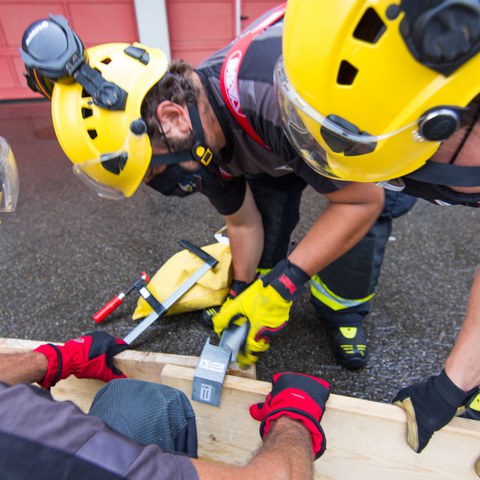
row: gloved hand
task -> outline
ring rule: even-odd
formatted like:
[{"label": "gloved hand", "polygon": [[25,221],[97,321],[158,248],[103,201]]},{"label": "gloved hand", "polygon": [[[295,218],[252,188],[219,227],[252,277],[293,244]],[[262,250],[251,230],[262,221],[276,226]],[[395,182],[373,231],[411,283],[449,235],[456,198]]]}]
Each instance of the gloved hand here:
[{"label": "gloved hand", "polygon": [[102,380],[106,382],[116,378],[126,378],[126,375],[114,366],[112,357],[130,347],[123,340],[117,339],[105,332],[97,331],[66,342],[64,345],[45,344],[38,347],[33,351],[40,352],[48,358],[48,368],[45,377],[38,383],[43,387],[48,389],[56,384],[59,380],[64,379],[73,374],[78,378],[89,378]]},{"label": "gloved hand", "polygon": [[265,351],[269,348],[270,340],[286,326],[289,318],[289,314],[293,299],[302,291],[302,286],[311,278],[304,271],[287,260],[283,260],[264,276],[259,278],[236,298],[224,304],[217,315],[212,318],[216,334],[220,337],[223,331],[233,324],[241,325],[247,321],[249,325],[246,343],[237,356],[237,362],[243,367],[254,364],[258,359],[257,354]]},{"label": "gloved hand", "polygon": [[[223,305],[234,299],[250,285],[250,283],[245,281],[233,280],[230,285],[229,291]],[[208,327],[213,328],[213,323],[212,319],[219,311],[221,307],[210,307],[202,311],[201,317],[203,321]]]},{"label": "gloved hand", "polygon": [[470,394],[465,403],[465,410],[461,412],[459,416],[463,418],[473,419],[476,420],[480,420],[480,388],[478,387],[473,389],[473,393]]},{"label": "gloved hand", "polygon": [[451,381],[443,369],[439,375],[430,377],[426,382],[416,383],[399,391],[393,402],[405,410],[407,414],[407,443],[415,452],[420,453],[427,445],[434,432],[439,430],[447,424],[457,414],[457,409],[463,405],[471,392],[464,392]]},{"label": "gloved hand", "polygon": [[326,448],[326,438],[320,423],[325,409],[325,405],[330,393],[330,386],[328,382],[320,378],[298,373],[283,372],[273,375],[272,391],[266,398],[265,402],[252,405],[250,409],[251,416],[256,420],[261,421],[260,430],[260,436],[264,439],[272,426],[272,422],[284,415],[292,419],[302,422],[311,435],[314,460],[318,459],[324,452]]}]

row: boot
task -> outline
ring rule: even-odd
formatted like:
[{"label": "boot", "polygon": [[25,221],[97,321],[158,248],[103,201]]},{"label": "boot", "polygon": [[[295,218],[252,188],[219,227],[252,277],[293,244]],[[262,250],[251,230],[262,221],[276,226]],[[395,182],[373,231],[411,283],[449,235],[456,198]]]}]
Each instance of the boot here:
[{"label": "boot", "polygon": [[359,369],[366,366],[369,354],[367,344],[367,340],[365,332],[361,325],[353,326],[330,327],[332,341],[332,345],[337,363],[348,369]]},{"label": "boot", "polygon": [[329,327],[333,350],[337,363],[348,369],[359,369],[366,366],[369,355],[367,344],[367,337],[362,325],[363,320],[368,313],[368,308],[366,304],[359,308],[334,311],[322,303],[312,295],[310,301],[314,307],[321,321],[326,322]]}]

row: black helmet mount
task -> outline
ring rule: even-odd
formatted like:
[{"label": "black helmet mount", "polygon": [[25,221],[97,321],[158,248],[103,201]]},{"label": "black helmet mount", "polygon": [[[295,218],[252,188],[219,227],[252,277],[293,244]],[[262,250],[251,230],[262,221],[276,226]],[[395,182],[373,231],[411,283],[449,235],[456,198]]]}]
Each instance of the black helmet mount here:
[{"label": "black helmet mount", "polygon": [[480,51],[480,2],[476,0],[401,0],[400,8],[405,14],[400,25],[400,32],[413,56],[424,65],[446,76],[450,75],[471,58]]},{"label": "black helmet mount", "polygon": [[49,19],[40,19],[31,24],[25,31],[22,38],[21,56],[26,68],[25,76],[29,87],[50,99],[53,91],[54,84],[58,81],[67,83],[74,80],[83,86],[86,91],[91,95],[94,103],[103,108],[111,110],[123,110],[126,104],[127,94],[121,87],[104,79],[100,72],[90,67],[87,62],[87,56],[83,43],[75,32],[70,28],[67,20],[59,15],[49,15]]}]

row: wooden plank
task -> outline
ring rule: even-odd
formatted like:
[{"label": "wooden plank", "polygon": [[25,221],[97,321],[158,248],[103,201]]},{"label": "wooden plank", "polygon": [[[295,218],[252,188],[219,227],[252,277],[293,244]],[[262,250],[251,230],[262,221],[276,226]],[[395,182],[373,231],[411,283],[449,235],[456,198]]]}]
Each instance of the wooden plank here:
[{"label": "wooden plank", "polygon": [[[115,364],[129,377],[139,378],[144,380],[159,381],[161,372],[164,365],[175,365],[193,368],[197,367],[199,357],[193,356],[170,354],[155,352],[144,352],[131,349],[123,352],[115,357]],[[0,338],[0,353],[18,353],[31,351],[38,346],[49,342],[20,339]],[[238,376],[246,378],[256,379],[256,367],[252,366],[247,369],[241,369],[236,362],[231,364],[226,372],[230,375]]]},{"label": "wooden plank", "polygon": [[[428,447],[420,454],[414,453],[405,443],[405,413],[396,406],[332,394],[327,404],[327,409],[322,422],[327,438],[327,450],[323,457],[315,463],[315,480],[344,480],[350,478],[370,480],[431,480],[475,479],[474,463],[480,454],[480,422],[458,418],[435,434]],[[259,424],[249,416],[248,407],[252,404],[263,400],[272,387],[269,383],[235,376],[226,375],[220,408],[191,401],[197,417],[200,457],[208,460],[238,465],[246,462],[260,442],[258,431]],[[191,399],[193,368],[173,364],[156,363],[156,354],[141,352],[123,352],[121,366],[131,377],[160,382],[182,390]],[[92,380],[79,380],[74,377],[61,382],[52,391],[57,399],[71,399],[87,412],[94,393],[103,383]],[[136,353],[135,361],[127,361],[125,353]],[[4,350],[0,339],[0,352]]]},{"label": "wooden plank", "polygon": [[[407,445],[405,439],[405,413],[397,406],[331,394],[322,423],[327,439],[327,451],[316,464],[315,479],[398,480],[434,479],[453,480],[477,478],[474,469],[475,462],[480,453],[480,422],[457,418],[434,436],[427,449],[420,454],[414,453]],[[271,387],[269,383],[227,376],[224,386],[220,408],[193,402],[201,441],[200,456],[216,461],[237,464],[245,463],[259,441],[258,423],[250,418],[247,408],[253,403],[263,400]],[[192,373],[187,369],[168,365],[162,372],[162,382],[187,392],[191,391]]]}]

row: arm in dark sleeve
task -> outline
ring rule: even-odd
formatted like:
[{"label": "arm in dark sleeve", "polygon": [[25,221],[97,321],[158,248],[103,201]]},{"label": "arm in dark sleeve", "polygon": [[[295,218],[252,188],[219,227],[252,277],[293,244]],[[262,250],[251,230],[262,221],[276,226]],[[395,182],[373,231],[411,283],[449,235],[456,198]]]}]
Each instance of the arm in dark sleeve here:
[{"label": "arm in dark sleeve", "polygon": [[313,189],[322,194],[331,193],[347,186],[349,182],[336,181],[323,176],[317,173],[304,162],[300,157],[296,156],[296,159],[289,163],[289,165],[297,175],[305,180]]},{"label": "arm in dark sleeve", "polygon": [[226,216],[231,215],[237,212],[244,202],[246,190],[246,181],[245,177],[242,176],[229,179],[218,179],[214,182],[209,182],[205,186],[202,192],[207,197],[210,202],[220,214]]}]

